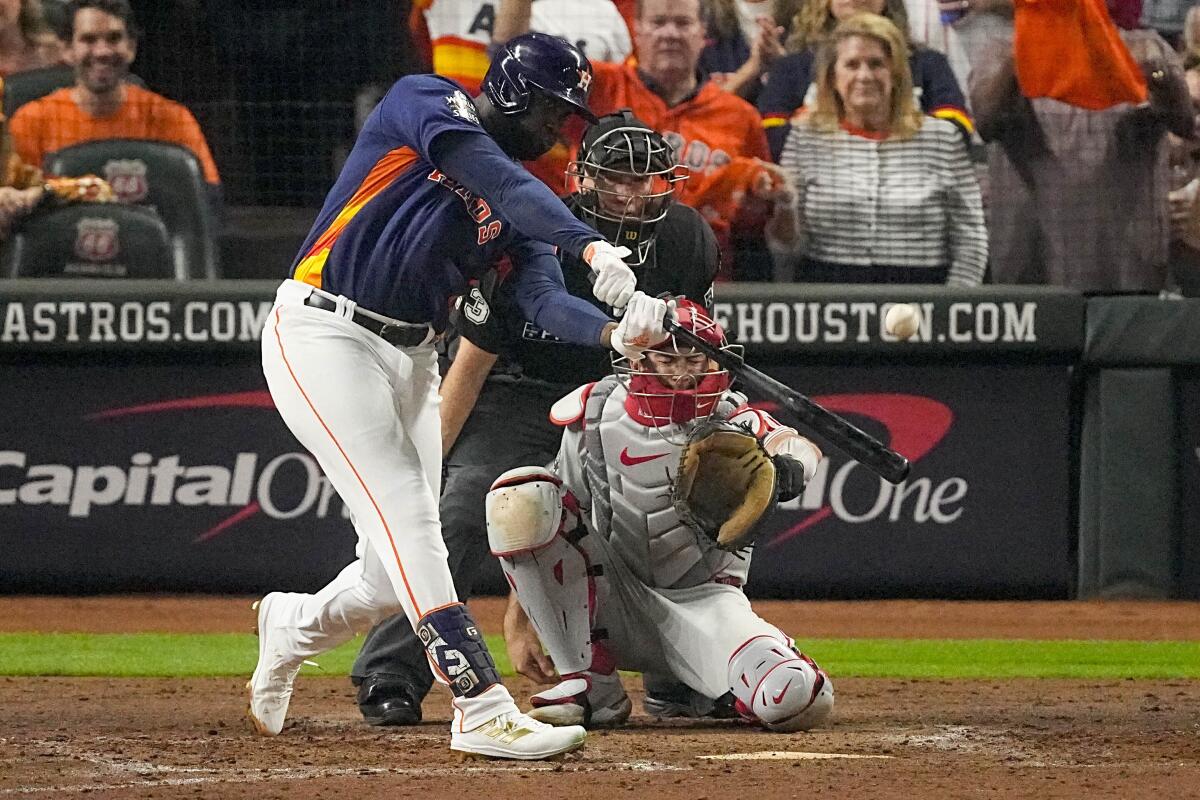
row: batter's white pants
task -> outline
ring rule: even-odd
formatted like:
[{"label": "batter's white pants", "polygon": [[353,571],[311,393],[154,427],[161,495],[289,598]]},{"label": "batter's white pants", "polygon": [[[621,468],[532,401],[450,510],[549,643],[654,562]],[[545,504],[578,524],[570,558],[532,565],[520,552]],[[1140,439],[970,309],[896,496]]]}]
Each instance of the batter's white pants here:
[{"label": "batter's white pants", "polygon": [[[282,283],[262,335],[263,370],[275,405],[295,437],[311,452],[350,511],[358,537],[357,558],[317,594],[291,595],[295,627],[287,626],[297,660],[325,652],[402,609],[414,627],[429,612],[458,602],[446,559],[438,512],[441,454],[437,356],[432,344],[399,349],[351,321],[355,303],[340,297],[336,313],[303,305],[313,287],[291,279]],[[517,707],[504,687],[498,684],[475,698],[454,698],[455,728],[469,730]]]}]

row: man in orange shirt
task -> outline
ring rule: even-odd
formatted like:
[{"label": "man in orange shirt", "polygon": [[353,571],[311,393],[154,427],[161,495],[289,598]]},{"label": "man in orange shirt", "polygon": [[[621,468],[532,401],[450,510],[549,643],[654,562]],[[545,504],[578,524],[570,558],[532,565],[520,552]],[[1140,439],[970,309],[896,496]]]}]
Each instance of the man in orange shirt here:
[{"label": "man in orange shirt", "polygon": [[221,180],[205,139],[194,117],[185,107],[147,90],[124,82],[136,53],[131,6],[127,0],[71,0],[66,9],[67,29],[62,32],[67,62],[75,69],[76,84],[19,107],[11,120],[10,129],[18,155],[28,164],[41,165],[46,155],[62,148],[92,140],[118,138],[158,140],[178,144],[192,151],[200,162],[206,181],[215,188]]},{"label": "man in orange shirt", "polygon": [[[777,168],[772,163],[761,119],[753,105],[710,82],[698,67],[706,33],[699,0],[638,0],[635,28],[637,64],[593,63],[595,74],[589,105],[598,116],[626,107],[673,145],[681,163],[691,168],[691,177],[682,190],[681,201],[699,210],[713,227],[725,257],[721,277],[765,277],[769,270],[761,231],[777,200],[789,197]],[[540,163],[536,174],[562,174],[562,169]],[[741,264],[730,264],[735,249]]]}]

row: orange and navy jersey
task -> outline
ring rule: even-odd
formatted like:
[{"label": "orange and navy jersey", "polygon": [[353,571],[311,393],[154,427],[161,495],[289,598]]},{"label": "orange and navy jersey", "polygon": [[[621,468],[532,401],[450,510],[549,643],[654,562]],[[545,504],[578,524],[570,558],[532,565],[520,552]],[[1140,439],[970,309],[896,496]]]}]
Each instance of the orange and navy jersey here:
[{"label": "orange and navy jersey", "polygon": [[24,105],[15,112],[10,123],[10,131],[18,153],[26,164],[41,165],[47,154],[79,143],[102,139],[126,138],[164,141],[185,147],[197,157],[207,183],[219,184],[220,177],[205,138],[194,116],[182,105],[141,87],[126,84],[124,101],[115,113],[102,117],[95,117],[87,113],[72,99],[73,88],[64,88]]},{"label": "orange and navy jersey", "polygon": [[504,257],[511,258],[518,299],[528,319],[567,341],[595,344],[608,317],[567,292],[554,248],[577,257],[601,235],[575,218],[564,204],[502,151],[481,125],[473,103],[459,84],[438,76],[411,76],[397,80],[368,118],[292,267],[292,278],[345,297],[372,311],[412,323],[431,323],[440,331],[449,322],[450,300]]},{"label": "orange and navy jersey", "polygon": [[[678,162],[689,167],[691,175],[680,190],[679,201],[701,212],[713,228],[724,252],[730,254],[730,232],[739,213],[739,198],[744,187],[723,179],[729,172],[750,176],[751,170],[736,170],[741,164],[771,159],[760,116],[751,104],[706,80],[701,82],[694,93],[670,108],[634,65],[593,62],[594,76],[588,107],[599,116],[624,107],[631,108],[635,116],[660,133],[674,147]],[[724,187],[737,188],[738,195],[718,196]],[[556,164],[548,173],[560,175],[562,167]],[[737,219],[738,228],[742,227],[743,219]],[[573,141],[577,150],[579,140],[577,136]]]},{"label": "orange and navy jersey", "polygon": [[693,174],[708,174],[739,156],[769,159],[769,154],[759,115],[752,105],[708,81],[702,82],[694,94],[671,107],[651,88],[633,66],[608,63],[593,63],[595,74],[588,106],[599,116],[624,107],[631,108],[635,116],[659,132],[674,146],[679,162],[689,167]]},{"label": "orange and navy jersey", "polygon": [[[588,105],[599,117],[622,108],[632,108],[635,116],[662,134],[674,148],[679,162],[689,167],[693,176],[683,187],[681,201],[691,206],[691,191],[701,180],[739,157],[771,159],[759,115],[751,104],[708,81],[702,81],[694,94],[671,108],[649,87],[634,65],[592,61],[594,72],[593,85]],[[572,118],[564,128],[565,142],[535,162],[527,162],[526,167],[555,191],[561,193],[575,189],[563,182],[567,165],[577,149],[586,126],[577,118]]]},{"label": "orange and navy jersey", "polygon": [[[773,159],[778,161],[791,126],[791,119],[805,106],[814,75],[815,50],[810,49],[777,59],[772,65],[758,102]],[[965,99],[946,57],[937,51],[917,46],[909,59],[914,89],[921,108],[925,113],[954,123],[968,139],[974,132],[973,122],[966,109]]]},{"label": "orange and navy jersey", "polygon": [[[541,259],[559,269],[551,246],[519,234],[496,205],[452,179],[435,166],[431,151],[435,139],[451,132],[468,133],[479,167],[489,162],[488,173],[504,172],[507,166],[534,185],[535,181],[508,159],[479,124],[474,104],[460,86],[436,75],[400,78],[370,115],[292,267],[292,278],[356,301],[364,308],[402,320],[444,326],[450,297],[461,292],[468,278],[479,277],[506,252],[520,253],[522,262]],[[573,242],[577,252],[598,234],[578,222],[583,243]],[[553,210],[518,206],[508,213],[538,212],[541,218],[553,218]],[[473,175],[470,164],[459,164],[455,174]],[[575,221],[563,206],[559,215]]]},{"label": "orange and navy jersey", "polygon": [[459,82],[471,95],[477,94],[490,63],[488,48],[491,42],[498,2],[486,2],[482,0],[414,0],[411,7],[410,28],[414,44],[424,55],[433,72]]}]

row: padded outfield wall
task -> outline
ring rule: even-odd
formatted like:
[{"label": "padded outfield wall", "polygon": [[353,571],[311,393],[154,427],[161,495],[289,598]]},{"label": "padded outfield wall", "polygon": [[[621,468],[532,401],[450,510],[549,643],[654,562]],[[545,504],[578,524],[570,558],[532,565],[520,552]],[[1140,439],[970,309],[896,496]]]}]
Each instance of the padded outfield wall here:
[{"label": "padded outfield wall", "polygon": [[[275,287],[262,281],[185,283],[9,281],[0,292],[0,355],[5,373],[0,400],[0,592],[208,591],[253,593],[267,589],[315,590],[352,558],[355,538],[337,495],[273,410],[258,363],[258,335]],[[952,292],[941,288],[744,285],[720,285],[715,313],[756,365],[891,443],[915,462],[910,479],[894,488],[834,452],[801,498],[780,509],[756,551],[750,593],[791,597],[877,597],[1064,598],[1076,592],[1078,464],[1085,301],[1076,294],[1042,288],[994,287]],[[918,302],[924,323],[912,341],[896,343],[881,330],[888,302]]]}]

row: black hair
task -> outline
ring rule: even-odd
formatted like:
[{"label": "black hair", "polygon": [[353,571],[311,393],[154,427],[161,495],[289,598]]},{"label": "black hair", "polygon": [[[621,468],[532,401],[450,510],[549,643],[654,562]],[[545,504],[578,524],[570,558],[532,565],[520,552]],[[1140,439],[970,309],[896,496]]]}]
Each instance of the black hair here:
[{"label": "black hair", "polygon": [[70,0],[64,8],[60,26],[57,32],[60,39],[68,43],[73,40],[74,32],[74,23],[78,12],[85,9],[93,8],[122,20],[130,37],[134,39],[139,39],[131,5],[127,0]]}]

